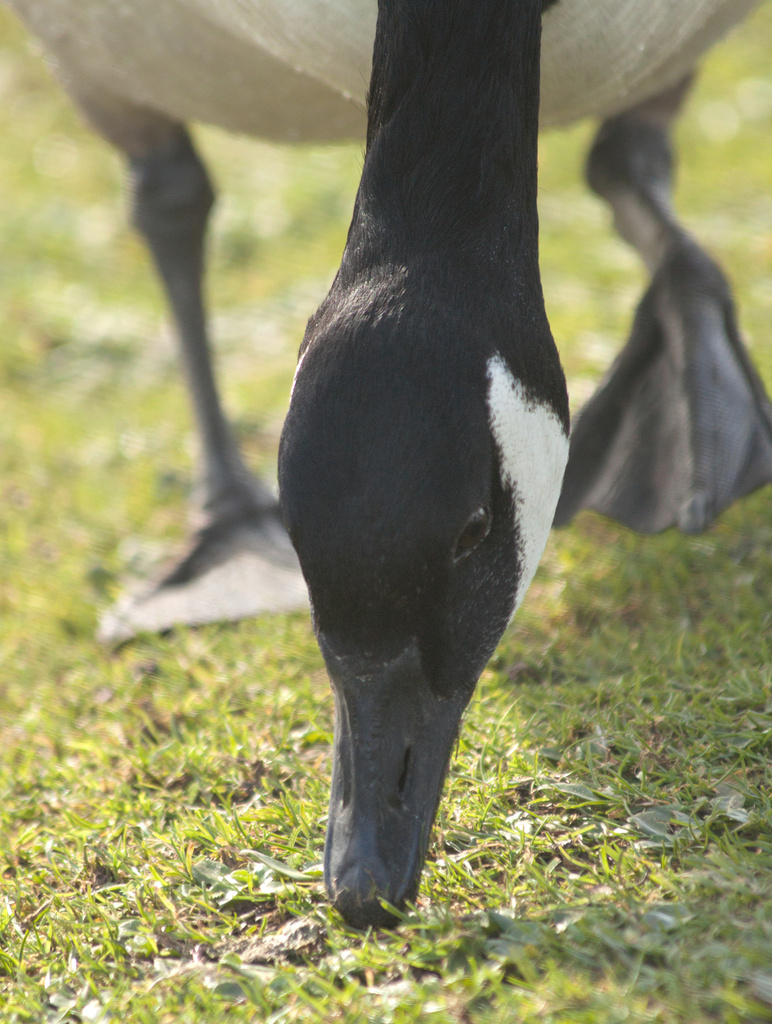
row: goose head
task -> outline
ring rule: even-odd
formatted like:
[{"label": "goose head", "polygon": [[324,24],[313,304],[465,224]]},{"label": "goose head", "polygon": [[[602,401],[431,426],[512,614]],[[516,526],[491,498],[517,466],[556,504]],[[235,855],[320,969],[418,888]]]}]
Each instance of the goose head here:
[{"label": "goose head", "polygon": [[421,268],[388,269],[389,281],[365,283],[322,308],[299,366],[280,448],[280,491],[285,521],[308,585],[316,634],[333,686],[336,713],[331,803],[325,855],[325,877],[331,899],[349,922],[357,926],[390,922],[381,900],[398,907],[414,898],[449,758],[464,710],[480,675],[531,580],[546,541],[560,489],[568,446],[564,380],[543,324],[524,323],[539,339],[514,369],[507,356],[514,324],[496,347],[494,325],[502,311],[486,317],[483,310],[452,308],[442,296],[432,296]]},{"label": "goose head", "polygon": [[536,202],[536,147],[540,2],[513,6],[492,0],[456,0],[433,4],[381,0],[369,108],[368,149],[348,240],[336,281],[306,331],[279,450],[279,487],[284,519],[308,586],[314,627],[335,693],[335,728],[331,801],[325,852],[325,881],[333,903],[352,926],[381,925],[394,921],[384,902],[398,908],[414,898],[453,744],[474,687],[534,574],[552,522],[569,446],[566,386],[544,309],[538,265]]}]

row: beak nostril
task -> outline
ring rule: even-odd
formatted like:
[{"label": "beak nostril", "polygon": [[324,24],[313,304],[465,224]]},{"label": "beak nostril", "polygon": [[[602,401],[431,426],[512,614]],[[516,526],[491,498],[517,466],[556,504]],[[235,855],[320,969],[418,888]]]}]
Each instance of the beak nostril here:
[{"label": "beak nostril", "polygon": [[411,747],[408,746],[405,753],[402,770],[398,783],[397,790],[399,798],[402,801],[404,797],[409,771],[411,760]]}]

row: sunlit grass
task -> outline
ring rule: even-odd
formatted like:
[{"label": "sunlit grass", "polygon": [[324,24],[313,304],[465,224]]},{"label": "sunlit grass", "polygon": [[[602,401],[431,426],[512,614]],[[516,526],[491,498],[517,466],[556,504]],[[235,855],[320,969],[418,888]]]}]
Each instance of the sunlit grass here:
[{"label": "sunlit grass", "polygon": [[[0,663],[0,1021],[420,1020],[493,1022],[752,1021],[772,1019],[772,511],[769,488],[732,509],[704,538],[638,537],[588,514],[553,538],[529,597],[481,680],[459,741],[416,906],[394,933],[352,933],[327,906],[320,879],[333,715],[326,676],[306,616],[281,616],[140,640],[111,655],[94,643],[95,622],[129,576],[141,574],[183,537],[193,457],[190,420],[158,289],[122,214],[120,161],[82,127],[7,14],[0,16]],[[224,394],[251,463],[269,476],[303,323],[329,285],[342,249],[361,159],[361,146],[292,152],[198,129],[197,137],[222,191],[211,244],[210,290]],[[768,385],[772,387],[772,262],[770,12],[765,8],[710,60],[678,134],[681,156],[679,208],[734,279],[744,330]],[[609,233],[609,212],[582,186],[581,167],[592,126],[582,125],[542,140],[540,187],[543,277],[548,309],[577,404],[587,395],[625,336],[645,276],[634,255]]]}]

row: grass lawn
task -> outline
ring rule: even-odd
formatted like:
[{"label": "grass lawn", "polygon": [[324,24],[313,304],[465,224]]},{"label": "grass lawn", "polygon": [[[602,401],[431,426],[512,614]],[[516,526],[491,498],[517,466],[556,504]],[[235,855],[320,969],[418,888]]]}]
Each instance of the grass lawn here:
[{"label": "grass lawn", "polygon": [[[140,245],[123,223],[120,160],[82,127],[15,22],[0,15],[0,1021],[240,1021],[679,1022],[772,1020],[772,489],[754,495],[703,536],[641,538],[588,513],[553,538],[526,602],[485,672],[466,718],[435,828],[417,905],[394,932],[354,933],[326,905],[320,870],[329,786],[333,702],[307,615],[279,616],[140,639],[111,654],[93,639],[97,618],[129,580],[148,572],[183,536],[193,457],[191,424],[160,297]],[[306,319],[327,289],[343,244],[361,160],[361,146],[292,152],[201,129],[196,134],[222,189],[212,242],[211,298],[224,394],[251,465],[270,476],[296,352]],[[678,132],[681,150],[679,208],[735,281],[742,325],[768,387],[772,390],[772,9],[767,5],[710,58]],[[587,396],[627,331],[645,276],[635,257],[609,231],[609,213],[584,189],[579,174],[592,125],[544,137],[540,186],[544,288],[576,406]]]}]

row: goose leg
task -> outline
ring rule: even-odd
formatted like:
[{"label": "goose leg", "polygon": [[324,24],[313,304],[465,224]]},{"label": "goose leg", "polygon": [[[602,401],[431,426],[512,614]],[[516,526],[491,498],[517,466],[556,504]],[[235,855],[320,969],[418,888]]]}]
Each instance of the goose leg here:
[{"label": "goose leg", "polygon": [[591,508],[643,533],[654,533],[676,524],[684,533],[700,533],[733,501],[772,480],[772,407],[740,337],[730,288],[721,270],[678,223],[670,203],[673,160],[668,131],[690,85],[690,79],[601,125],[588,159],[587,176],[591,187],[611,205],[618,233],[635,247],[651,270],[651,283],[637,310],[629,340],[573,426],[568,466],[554,524],[566,524],[581,507]]},{"label": "goose leg", "polygon": [[99,636],[107,642],[119,642],[139,631],[163,630],[177,623],[198,623],[243,617],[267,610],[287,610],[308,605],[305,588],[294,553],[282,525],[276,498],[246,468],[222,410],[214,377],[202,291],[205,231],[214,196],[208,176],[184,127],[154,113],[106,98],[75,97],[93,125],[128,156],[133,221],[152,254],[172,312],[200,442],[202,464],[195,534],[185,555],[145,592],[123,598],[102,620]]},{"label": "goose leg", "polygon": [[[191,398],[201,444],[203,474],[199,486],[203,532],[234,521],[274,511],[276,503],[264,486],[250,475],[243,462],[221,408],[214,375],[203,302],[202,288],[205,228],[215,196],[204,167],[196,153],[187,132],[180,126],[166,141],[146,155],[129,159],[133,223],[145,240],[152,255],[173,314],[180,343],[180,355]],[[176,569],[175,577],[195,574],[195,565]]]}]

